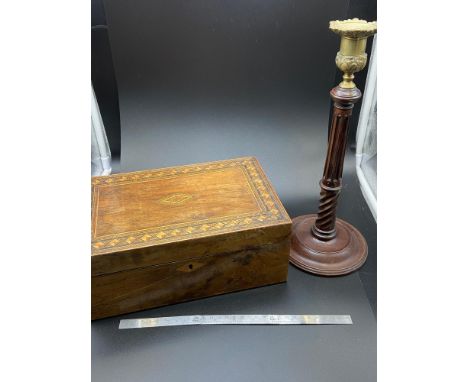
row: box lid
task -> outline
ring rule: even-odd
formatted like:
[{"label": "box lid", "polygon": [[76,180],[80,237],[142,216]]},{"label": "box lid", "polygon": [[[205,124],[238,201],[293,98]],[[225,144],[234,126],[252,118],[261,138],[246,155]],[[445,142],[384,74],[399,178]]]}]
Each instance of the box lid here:
[{"label": "box lid", "polygon": [[92,178],[92,274],[96,275],[144,266],[161,264],[215,253],[232,252],[243,248],[277,241],[289,235],[291,221],[255,157],[242,158],[152,170],[139,171]]}]

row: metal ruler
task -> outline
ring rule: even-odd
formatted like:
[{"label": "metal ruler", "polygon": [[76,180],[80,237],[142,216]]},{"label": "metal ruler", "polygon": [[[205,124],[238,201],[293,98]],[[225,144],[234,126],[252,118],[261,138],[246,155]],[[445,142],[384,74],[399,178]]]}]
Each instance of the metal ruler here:
[{"label": "metal ruler", "polygon": [[191,316],[180,316],[133,319],[124,319],[120,321],[119,329],[132,329],[156,327],[197,325],[349,325],[353,323],[350,315],[193,315]]}]

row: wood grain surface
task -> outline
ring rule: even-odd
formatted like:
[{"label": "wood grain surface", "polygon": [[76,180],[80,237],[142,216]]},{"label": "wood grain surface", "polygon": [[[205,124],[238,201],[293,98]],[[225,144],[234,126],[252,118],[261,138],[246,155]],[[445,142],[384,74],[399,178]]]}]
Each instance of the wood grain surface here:
[{"label": "wood grain surface", "polygon": [[99,276],[92,277],[92,319],[121,314],[179,302],[262,286],[286,281],[288,269],[289,240],[284,240],[279,243],[244,249],[240,251],[206,256],[174,262],[159,266],[151,266]]},{"label": "wood grain surface", "polygon": [[291,221],[256,159],[251,157],[155,170],[150,170],[92,178],[92,319],[99,318],[172,303],[285,281],[287,274]]},{"label": "wood grain surface", "polygon": [[368,251],[366,241],[360,232],[350,224],[342,220],[336,218],[337,203],[342,187],[342,177],[349,124],[354,105],[361,97],[361,91],[356,88],[342,88],[338,85],[329,92],[334,103],[327,152],[323,174],[320,184],[320,197],[318,214],[310,214],[297,217],[293,220],[292,232],[292,241],[290,259],[291,263],[301,269],[311,273],[326,276],[337,276],[350,273],[360,268],[366,260]]}]

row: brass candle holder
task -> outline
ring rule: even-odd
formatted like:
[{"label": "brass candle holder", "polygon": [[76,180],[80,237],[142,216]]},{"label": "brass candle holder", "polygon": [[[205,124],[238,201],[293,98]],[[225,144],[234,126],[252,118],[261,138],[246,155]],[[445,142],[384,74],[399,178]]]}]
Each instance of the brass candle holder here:
[{"label": "brass candle holder", "polygon": [[330,91],[334,106],[326,160],[320,185],[321,189],[318,214],[303,215],[293,219],[290,262],[301,269],[314,274],[329,276],[343,275],[355,271],[363,265],[367,257],[367,244],[361,233],[354,227],[345,221],[336,218],[336,210],[338,197],[342,187],[342,176],[348,128],[350,119],[354,105],[361,97],[361,93],[353,81],[355,73],[363,69],[367,61],[366,46],[367,38],[375,34],[377,30],[376,22],[369,22],[357,19],[352,19],[341,21],[330,21],[330,30],[341,36],[340,50],[336,57],[336,65],[343,73],[343,81]]}]

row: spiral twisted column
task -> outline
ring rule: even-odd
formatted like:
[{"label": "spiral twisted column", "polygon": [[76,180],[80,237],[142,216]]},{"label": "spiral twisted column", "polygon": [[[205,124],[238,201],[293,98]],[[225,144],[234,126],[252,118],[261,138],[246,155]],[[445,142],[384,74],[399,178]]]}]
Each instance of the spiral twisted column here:
[{"label": "spiral twisted column", "polygon": [[336,236],[335,221],[336,223],[336,210],[339,194],[341,190],[341,187],[332,188],[324,186],[322,182],[320,182],[321,189],[318,215],[314,225],[312,227],[312,234],[319,239],[327,241],[330,240]]}]

